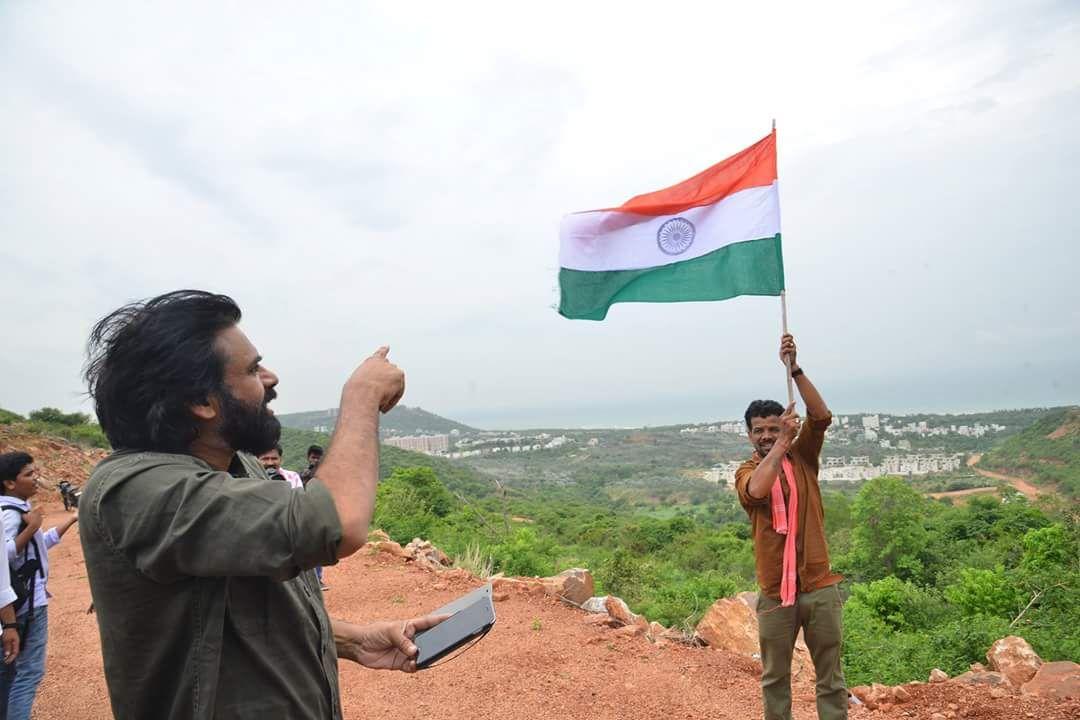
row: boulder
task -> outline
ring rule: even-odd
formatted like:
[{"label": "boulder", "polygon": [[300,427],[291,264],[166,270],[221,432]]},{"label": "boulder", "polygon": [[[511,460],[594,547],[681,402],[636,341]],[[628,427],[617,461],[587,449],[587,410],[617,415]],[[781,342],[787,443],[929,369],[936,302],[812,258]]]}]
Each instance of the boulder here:
[{"label": "boulder", "polygon": [[411,557],[405,551],[398,543],[390,540],[370,542],[366,544],[370,547],[371,554],[386,553],[396,557],[405,558]]},{"label": "boulder", "polygon": [[990,669],[1002,673],[1014,686],[1019,687],[1028,681],[1032,679],[1042,664],[1042,660],[1022,637],[1014,636],[1008,636],[998,640],[991,646],[986,655]]},{"label": "boulder", "polygon": [[595,589],[593,577],[588,570],[580,568],[574,568],[562,572],[555,576],[542,579],[546,594],[566,600],[576,605],[581,606],[591,598]]},{"label": "boulder", "polygon": [[1055,699],[1075,699],[1080,698],[1080,665],[1070,661],[1044,662],[1030,681],[1021,686],[1021,690],[1023,694]]},{"label": "boulder", "polygon": [[938,668],[931,669],[929,676],[929,683],[939,683],[947,681],[949,678],[948,674]]},{"label": "boulder", "polygon": [[451,565],[451,561],[445,553],[430,542],[419,538],[415,538],[403,548],[407,554],[415,559],[418,565],[427,569],[438,571],[447,566]]},{"label": "boulder", "polygon": [[655,639],[662,637],[667,628],[658,622],[653,621],[649,623],[647,634],[650,638]]},{"label": "boulder", "polygon": [[1001,673],[993,671],[976,671],[972,670],[964,673],[953,678],[951,682],[956,682],[973,685],[984,685],[994,687],[1011,687],[1009,680]]},{"label": "boulder", "polygon": [[758,598],[758,593],[753,591],[745,591],[737,594],[735,597],[746,605],[756,615],[757,602]]},{"label": "boulder", "polygon": [[608,596],[595,596],[588,599],[583,603],[581,605],[581,609],[591,613],[608,613],[605,604]]},{"label": "boulder", "polygon": [[752,655],[759,652],[758,630],[756,616],[745,603],[736,598],[723,598],[713,603],[697,626],[695,635],[699,637],[712,647],[746,655]]},{"label": "boulder", "polygon": [[607,596],[605,600],[605,608],[608,614],[622,625],[637,625],[641,618],[630,610],[624,601],[620,598],[613,596]]}]

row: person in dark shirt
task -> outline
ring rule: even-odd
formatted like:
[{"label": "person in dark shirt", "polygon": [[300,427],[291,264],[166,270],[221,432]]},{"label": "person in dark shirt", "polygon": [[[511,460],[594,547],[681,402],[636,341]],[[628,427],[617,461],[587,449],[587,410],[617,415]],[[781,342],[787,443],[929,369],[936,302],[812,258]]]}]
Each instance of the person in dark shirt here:
[{"label": "person in dark shirt", "polygon": [[308,447],[307,456],[308,466],[301,474],[301,479],[304,485],[313,478],[320,462],[323,458],[324,452],[323,448],[318,445],[312,445]]},{"label": "person in dark shirt", "polygon": [[105,672],[114,716],[120,720],[140,718],[342,718],[337,662],[340,657],[374,668],[415,671],[414,633],[437,624],[442,618],[430,617],[360,626],[328,618],[312,568],[353,555],[364,543],[373,510],[378,472],[378,414],[392,408],[404,393],[404,376],[381,347],[355,370],[343,388],[338,425],[325,460],[303,493],[269,478],[253,454],[276,444],[281,428],[267,404],[276,397],[277,378],[238,326],[241,310],[230,297],[184,289],[123,307],[100,320],[91,333],[86,376],[99,421],[115,451],[94,469],[80,501],[81,540],[100,631]]}]

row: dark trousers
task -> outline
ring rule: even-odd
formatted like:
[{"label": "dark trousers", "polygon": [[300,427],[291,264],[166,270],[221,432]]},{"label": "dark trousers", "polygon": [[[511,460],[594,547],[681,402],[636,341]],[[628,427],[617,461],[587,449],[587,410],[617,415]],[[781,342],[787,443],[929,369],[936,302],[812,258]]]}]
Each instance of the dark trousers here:
[{"label": "dark trousers", "polygon": [[791,666],[796,637],[801,627],[816,673],[816,701],[819,720],[847,720],[848,697],[841,666],[842,632],[841,612],[843,603],[836,585],[810,592],[799,594],[793,607],[782,607],[780,602],[759,593],[757,612],[763,674],[761,679],[765,720],[791,720]]}]

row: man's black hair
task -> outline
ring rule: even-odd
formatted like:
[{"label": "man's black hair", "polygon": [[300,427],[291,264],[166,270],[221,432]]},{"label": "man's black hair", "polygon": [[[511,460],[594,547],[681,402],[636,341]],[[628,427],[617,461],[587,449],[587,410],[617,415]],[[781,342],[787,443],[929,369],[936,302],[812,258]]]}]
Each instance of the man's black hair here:
[{"label": "man's black hair", "polygon": [[785,409],[779,402],[771,400],[756,400],[751,402],[746,411],[744,417],[748,431],[751,427],[751,420],[756,417],[763,418],[774,416],[780,416],[784,413]]},{"label": "man's black hair", "polygon": [[20,472],[28,465],[32,464],[34,460],[32,456],[25,452],[19,451],[14,451],[0,454],[0,491],[4,490],[2,483],[8,480],[15,480]]},{"label": "man's black hair", "polygon": [[242,314],[238,305],[228,296],[195,290],[179,290],[149,299],[128,304],[104,317],[93,327],[87,347],[88,359],[85,371],[89,395],[94,399],[97,417],[113,448],[181,452],[186,452],[198,434],[198,426],[189,406],[208,402],[209,397],[224,390],[224,358],[216,346],[217,334],[239,322]]},{"label": "man's black hair", "polygon": [[316,454],[321,456],[325,453],[322,447],[318,445],[310,445],[307,451],[307,455]]}]

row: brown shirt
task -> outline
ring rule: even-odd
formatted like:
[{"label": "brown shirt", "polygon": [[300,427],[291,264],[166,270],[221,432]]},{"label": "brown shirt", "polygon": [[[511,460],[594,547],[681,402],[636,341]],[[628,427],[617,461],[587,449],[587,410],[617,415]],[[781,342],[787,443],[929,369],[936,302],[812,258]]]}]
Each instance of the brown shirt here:
[{"label": "brown shirt", "polygon": [[[796,542],[798,592],[808,592],[839,583],[844,577],[831,571],[824,529],[824,513],[818,481],[819,458],[826,430],[833,420],[831,415],[824,418],[809,417],[787,454],[792,462],[798,494],[798,523]],[[758,582],[762,592],[769,597],[779,601],[785,536],[773,531],[769,493],[760,499],[750,495],[748,489],[751,475],[761,461],[756,452],[753,457],[740,465],[735,474],[735,483],[739,498],[751,521]],[[782,481],[781,486],[787,503],[789,493],[787,483]]]}]

